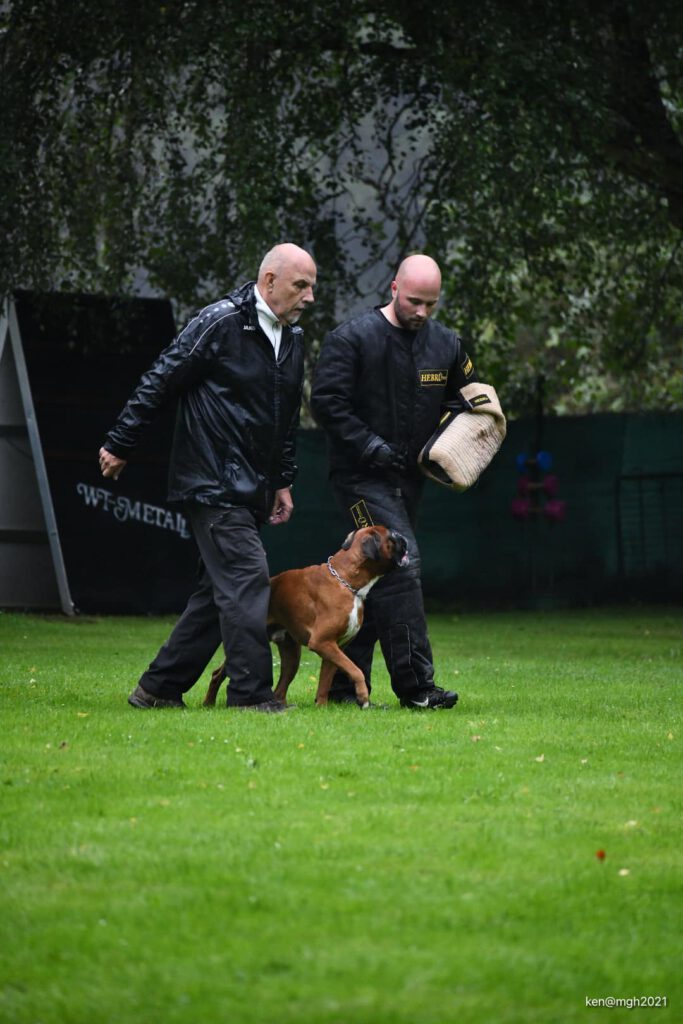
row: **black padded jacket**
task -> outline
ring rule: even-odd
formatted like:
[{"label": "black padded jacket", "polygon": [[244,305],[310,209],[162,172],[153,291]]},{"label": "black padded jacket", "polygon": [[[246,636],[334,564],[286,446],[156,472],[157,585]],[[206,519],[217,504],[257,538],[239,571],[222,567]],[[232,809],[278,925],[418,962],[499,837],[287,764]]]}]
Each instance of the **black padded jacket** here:
[{"label": "black padded jacket", "polygon": [[254,282],[250,282],[203,310],[192,319],[143,376],[104,442],[104,447],[118,458],[129,459],[145,426],[168,400],[179,399],[169,470],[169,502],[189,502],[221,507],[246,506],[262,521],[270,515],[275,491],[291,484],[295,476],[295,437],[299,419],[304,367],[303,331],[297,326],[283,328],[278,358],[259,324],[254,299]]},{"label": "black padded jacket", "polygon": [[444,405],[456,398],[458,389],[477,380],[473,365],[458,335],[437,321],[429,319],[417,333],[393,327],[377,307],[349,320],[326,335],[316,368],[311,395],[311,406],[314,417],[328,435],[331,471],[357,472],[383,440],[402,447],[408,455],[409,474],[418,475],[417,456],[437,426]]}]

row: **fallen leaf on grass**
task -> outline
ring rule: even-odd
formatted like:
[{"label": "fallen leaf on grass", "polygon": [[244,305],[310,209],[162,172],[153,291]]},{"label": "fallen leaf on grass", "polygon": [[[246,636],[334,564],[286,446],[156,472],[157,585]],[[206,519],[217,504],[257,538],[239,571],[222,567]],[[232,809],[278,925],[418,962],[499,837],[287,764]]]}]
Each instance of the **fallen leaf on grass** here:
[{"label": "fallen leaf on grass", "polygon": [[535,757],[535,761],[540,763],[544,762],[545,758],[545,754],[540,754],[542,755]]},{"label": "fallen leaf on grass", "polygon": [[82,718],[84,718],[89,716],[89,713],[83,712],[77,712],[77,717]]},{"label": "fallen leaf on grass", "polygon": [[481,735],[472,735],[471,739],[473,743],[474,742],[477,742],[481,740]]},{"label": "fallen leaf on grass", "polygon": [[630,874],[630,870],[626,868],[623,868],[619,870],[618,874],[623,877],[627,876]]}]

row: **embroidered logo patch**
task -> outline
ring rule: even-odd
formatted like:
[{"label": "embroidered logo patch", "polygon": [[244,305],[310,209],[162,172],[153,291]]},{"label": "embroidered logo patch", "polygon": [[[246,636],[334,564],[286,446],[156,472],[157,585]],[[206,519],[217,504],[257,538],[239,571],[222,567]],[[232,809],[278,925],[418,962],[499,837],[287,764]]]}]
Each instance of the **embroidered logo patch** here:
[{"label": "embroidered logo patch", "polygon": [[461,364],[461,368],[463,373],[465,377],[469,377],[473,372],[473,364],[469,356],[465,353],[465,358]]},{"label": "embroidered logo patch", "polygon": [[361,499],[349,508],[357,529],[361,529],[370,526],[374,525],[372,518],[367,508],[365,500]]},{"label": "embroidered logo patch", "polygon": [[448,371],[445,369],[428,369],[420,371],[420,386],[442,386],[446,384],[448,376]]},{"label": "embroidered logo patch", "polygon": [[487,394],[483,393],[470,399],[470,402],[473,407],[477,407],[486,404],[491,404],[491,400]]}]

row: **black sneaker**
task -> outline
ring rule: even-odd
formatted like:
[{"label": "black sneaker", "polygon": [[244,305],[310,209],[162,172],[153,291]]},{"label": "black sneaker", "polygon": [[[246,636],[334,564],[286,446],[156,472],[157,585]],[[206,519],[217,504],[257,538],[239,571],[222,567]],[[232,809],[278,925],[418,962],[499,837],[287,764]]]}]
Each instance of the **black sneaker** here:
[{"label": "black sneaker", "polygon": [[163,708],[187,708],[182,699],[170,699],[158,697],[145,691],[142,686],[138,684],[134,691],[128,696],[128,703],[132,706],[142,709]]},{"label": "black sneaker", "polygon": [[271,699],[260,703],[245,705],[231,705],[230,708],[234,710],[245,711],[254,711],[264,713],[280,713],[285,712],[294,705],[286,705],[275,699]]},{"label": "black sneaker", "polygon": [[458,694],[452,691],[447,691],[438,687],[434,687],[420,691],[412,698],[402,698],[400,702],[401,706],[411,708],[417,710],[436,709],[450,709],[458,702]]}]

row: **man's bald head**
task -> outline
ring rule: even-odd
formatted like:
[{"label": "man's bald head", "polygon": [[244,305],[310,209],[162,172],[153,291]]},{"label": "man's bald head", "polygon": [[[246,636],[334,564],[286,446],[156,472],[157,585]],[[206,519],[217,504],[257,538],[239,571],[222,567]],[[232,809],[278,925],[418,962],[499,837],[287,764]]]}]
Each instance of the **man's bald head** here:
[{"label": "man's bald head", "polygon": [[418,330],[434,312],[439,298],[441,286],[441,272],[435,260],[424,254],[415,254],[403,260],[391,285],[392,301],[381,310],[389,321],[396,326],[409,330]]},{"label": "man's bald head", "polygon": [[313,291],[316,281],[316,264],[308,252],[293,243],[282,243],[273,247],[264,257],[260,266],[257,281],[257,286],[264,300],[282,323],[290,325],[296,323],[306,306],[314,301]]},{"label": "man's bald head", "polygon": [[291,265],[300,265],[315,269],[315,265],[313,259],[305,250],[293,243],[281,243],[270,249],[263,258],[259,269],[258,282],[268,270],[280,274],[284,268]]},{"label": "man's bald head", "polygon": [[425,289],[436,290],[439,294],[441,285],[441,274],[439,266],[432,257],[422,254],[418,254],[406,257],[401,263],[397,271],[395,280],[399,287],[405,290]]}]

